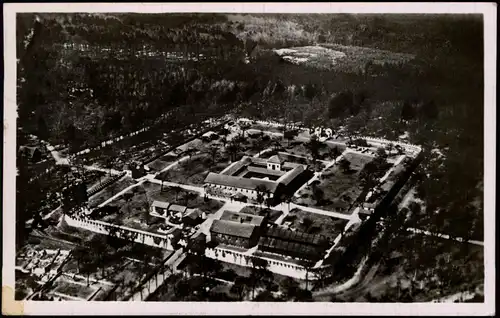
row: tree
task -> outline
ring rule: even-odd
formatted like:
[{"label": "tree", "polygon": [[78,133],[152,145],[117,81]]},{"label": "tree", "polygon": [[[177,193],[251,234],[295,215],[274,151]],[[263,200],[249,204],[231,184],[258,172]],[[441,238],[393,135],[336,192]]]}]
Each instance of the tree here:
[{"label": "tree", "polygon": [[351,165],[350,161],[345,158],[342,158],[340,162],[339,163],[340,168],[341,168],[344,173],[350,170],[350,163]]},{"label": "tree", "polygon": [[215,165],[216,161],[216,158],[219,152],[220,146],[221,145],[215,144],[214,144],[209,147],[208,152],[210,155],[212,159],[212,165]]},{"label": "tree", "polygon": [[187,191],[184,193],[185,205],[186,206],[188,206],[189,202],[191,199],[195,199],[197,195],[196,194],[192,192]]},{"label": "tree", "polygon": [[258,185],[255,189],[256,193],[257,191],[256,199],[260,206],[262,211],[262,204],[264,203],[265,199],[265,195],[267,191],[267,188],[263,185]]},{"label": "tree", "polygon": [[376,155],[377,157],[385,160],[385,159],[387,156],[387,154],[384,148],[380,147],[381,148],[377,148]]},{"label": "tree", "polygon": [[249,279],[251,283],[252,289],[252,300],[254,297],[254,293],[258,283],[264,281],[264,279],[269,280],[269,274],[267,268],[269,263],[265,260],[257,257],[252,257],[251,260],[252,266],[251,273]]},{"label": "tree", "polygon": [[134,194],[130,192],[126,192],[124,195],[124,198],[127,204],[128,214],[130,215],[132,212],[132,210],[130,202],[134,196]]},{"label": "tree", "polygon": [[192,290],[188,281],[184,279],[185,280],[180,280],[175,286],[175,287],[174,291],[176,296],[182,299],[183,299],[192,293]]},{"label": "tree", "polygon": [[242,122],[244,123],[240,123],[239,126],[242,132],[242,136],[243,138],[245,137],[245,133],[249,128],[250,130],[250,124],[246,122]]},{"label": "tree", "polygon": [[310,82],[306,84],[304,88],[304,97],[305,97],[309,100],[311,100],[315,98],[318,93],[318,90],[315,84],[314,84]]},{"label": "tree", "polygon": [[287,139],[287,146],[289,146],[290,142],[291,141],[298,135],[298,131],[296,130],[286,130],[288,131],[284,132],[284,138]]},{"label": "tree", "polygon": [[300,287],[296,293],[295,300],[297,302],[312,302],[313,300],[311,291],[310,291],[306,289],[300,289]]},{"label": "tree", "polygon": [[272,138],[271,144],[273,145],[274,151],[279,151],[282,146],[281,145],[280,141],[280,137],[276,137]]},{"label": "tree", "polygon": [[91,285],[90,284],[89,282],[90,276],[90,274],[95,272],[98,268],[96,263],[91,257],[90,253],[87,253],[82,260],[81,265],[81,271],[82,273],[87,275],[87,286]]},{"label": "tree", "polygon": [[276,298],[272,295],[270,291],[266,290],[264,290],[255,297],[254,301],[263,302],[275,302],[276,300]]},{"label": "tree", "polygon": [[288,277],[281,281],[279,285],[284,297],[287,300],[295,298],[299,289],[299,285],[297,281],[290,277]]},{"label": "tree", "polygon": [[315,200],[317,205],[320,205],[324,198],[324,192],[321,188],[317,187],[313,187],[312,190],[312,196],[314,200]]},{"label": "tree", "polygon": [[313,163],[315,163],[319,156],[319,150],[321,146],[321,142],[319,142],[318,137],[315,135],[313,135],[310,139],[310,141],[305,145],[306,147],[309,151],[310,152],[313,159]]},{"label": "tree", "polygon": [[306,271],[306,284],[305,289],[308,290],[309,276],[309,274],[314,265],[312,262],[307,262],[304,266],[304,267]]},{"label": "tree", "polygon": [[293,194],[288,192],[286,192],[282,194],[280,199],[282,200],[280,201],[287,203],[288,207],[288,211],[290,211],[290,204],[294,202],[295,200],[295,198]]},{"label": "tree", "polygon": [[189,162],[191,161],[192,157],[197,151],[195,148],[189,147],[190,148],[186,149],[185,154],[189,156]]},{"label": "tree", "polygon": [[175,186],[173,187],[172,188],[172,189],[175,194],[175,202],[178,202],[178,195],[184,190],[179,186]]},{"label": "tree", "polygon": [[97,265],[102,268],[102,277],[106,276],[105,275],[105,266],[106,260],[109,255],[111,251],[109,247],[105,241],[106,237],[102,235],[94,235],[90,241],[86,244],[89,246],[91,254],[96,261]]},{"label": "tree", "polygon": [[332,97],[329,103],[328,112],[328,114],[330,118],[334,118],[339,116],[343,114],[346,110],[350,110],[351,109],[353,105],[354,97],[353,93],[350,91],[344,91]]},{"label": "tree", "polygon": [[72,253],[73,257],[77,262],[77,267],[79,273],[80,271],[80,263],[84,260],[86,256],[89,252],[87,248],[80,246],[78,246],[74,248]]},{"label": "tree", "polygon": [[306,232],[307,232],[308,229],[312,226],[313,222],[311,218],[307,217],[306,217],[302,220],[302,224]]},{"label": "tree", "polygon": [[439,110],[437,106],[433,100],[426,102],[421,106],[422,116],[425,118],[432,119],[436,119],[439,115]]},{"label": "tree", "polygon": [[338,147],[334,147],[330,149],[329,154],[331,158],[335,161],[337,157],[341,155],[342,153],[339,149]]},{"label": "tree", "polygon": [[245,292],[248,287],[248,280],[246,277],[238,276],[237,276],[232,287],[231,288],[231,292],[237,294],[239,298],[240,301],[242,301]]},{"label": "tree", "polygon": [[413,107],[410,102],[406,101],[405,101],[402,108],[401,113],[401,119],[407,121],[412,120],[415,116],[415,111]]},{"label": "tree", "polygon": [[230,156],[230,160],[233,161],[237,160],[236,159],[236,157],[240,149],[240,148],[239,144],[232,140],[231,142],[226,149]]}]

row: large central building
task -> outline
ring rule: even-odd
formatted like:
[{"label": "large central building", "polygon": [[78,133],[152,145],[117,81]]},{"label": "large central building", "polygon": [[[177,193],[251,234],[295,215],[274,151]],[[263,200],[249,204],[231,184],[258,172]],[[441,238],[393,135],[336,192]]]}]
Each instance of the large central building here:
[{"label": "large central building", "polygon": [[244,156],[241,160],[234,163],[229,166],[219,174],[213,173],[209,173],[204,182],[207,193],[214,195],[242,199],[248,198],[255,201],[260,193],[266,199],[278,198],[283,193],[292,193],[296,189],[304,182],[302,177],[306,169],[303,165],[285,161],[276,154],[268,159]]}]

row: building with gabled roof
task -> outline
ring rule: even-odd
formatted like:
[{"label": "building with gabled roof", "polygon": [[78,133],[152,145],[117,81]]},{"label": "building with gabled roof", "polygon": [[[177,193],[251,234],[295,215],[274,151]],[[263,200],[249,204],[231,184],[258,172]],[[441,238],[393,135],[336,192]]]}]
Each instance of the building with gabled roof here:
[{"label": "building with gabled roof", "polygon": [[168,214],[168,209],[171,203],[162,201],[154,200],[152,204],[151,205],[151,214],[157,214],[163,216],[167,216]]},{"label": "building with gabled roof", "polygon": [[276,170],[280,171],[283,163],[286,162],[278,155],[272,155],[267,161],[267,169],[272,170]]},{"label": "building with gabled roof", "polygon": [[221,244],[246,248],[249,248],[256,245],[258,241],[259,235],[259,227],[255,225],[246,223],[239,223],[226,220],[214,220],[212,224],[210,229],[211,241]]},{"label": "building with gabled roof", "polygon": [[270,226],[267,230],[260,238],[258,245],[258,249],[261,251],[273,254],[290,256],[295,258],[315,261],[320,259],[328,246],[328,242],[326,238],[320,235],[314,235],[298,231],[292,231],[279,226]]},{"label": "building with gabled roof", "polygon": [[287,162],[278,155],[274,155],[267,159],[245,156],[239,161],[232,164],[220,173],[209,173],[204,181],[206,192],[212,195],[233,198],[238,193],[250,199],[256,200],[261,194],[264,200],[278,198],[283,192],[288,192],[287,187],[296,188],[293,186],[300,182],[304,182],[301,177],[306,170],[304,165]]}]

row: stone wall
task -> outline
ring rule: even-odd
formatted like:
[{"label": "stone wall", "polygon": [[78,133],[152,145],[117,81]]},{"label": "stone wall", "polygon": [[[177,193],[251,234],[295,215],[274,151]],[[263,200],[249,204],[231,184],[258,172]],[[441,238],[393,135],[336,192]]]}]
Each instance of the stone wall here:
[{"label": "stone wall", "polygon": [[84,229],[101,234],[109,235],[111,229],[117,228],[116,236],[119,238],[128,239],[133,239],[135,242],[155,247],[163,248],[169,250],[174,250],[170,240],[167,236],[126,227],[95,220],[88,219],[65,215],[63,220],[70,226]]},{"label": "stone wall", "polygon": [[234,187],[231,188],[227,187],[223,187],[213,184],[206,183],[206,189],[207,193],[211,195],[223,197],[228,198],[235,194],[240,193],[244,195],[248,198],[254,200],[256,200],[257,196],[257,192],[254,190],[250,190],[242,189]]},{"label": "stone wall", "polygon": [[[307,272],[303,266],[287,262],[259,256],[262,259],[268,261],[268,268],[271,272],[298,279],[302,279],[305,280],[307,275],[309,280],[313,280],[317,279],[316,275],[311,272]],[[251,260],[253,256],[247,253],[217,247],[215,248],[207,248],[205,253],[207,257],[225,262],[247,267],[252,267],[252,262]]]}]

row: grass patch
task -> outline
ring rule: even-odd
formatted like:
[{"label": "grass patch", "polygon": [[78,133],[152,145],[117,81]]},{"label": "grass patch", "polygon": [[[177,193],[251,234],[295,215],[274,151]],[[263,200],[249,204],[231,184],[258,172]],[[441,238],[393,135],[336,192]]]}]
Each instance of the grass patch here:
[{"label": "grass patch", "polygon": [[300,231],[312,234],[322,235],[329,238],[331,240],[335,239],[343,230],[348,222],[347,220],[311,213],[298,209],[292,209],[288,215],[284,219],[284,224],[289,223],[289,227]]},{"label": "grass patch", "polygon": [[178,156],[167,154],[153,161],[152,163],[148,164],[149,169],[150,168],[152,172],[156,172],[160,171],[168,166],[177,160],[178,160]]}]

